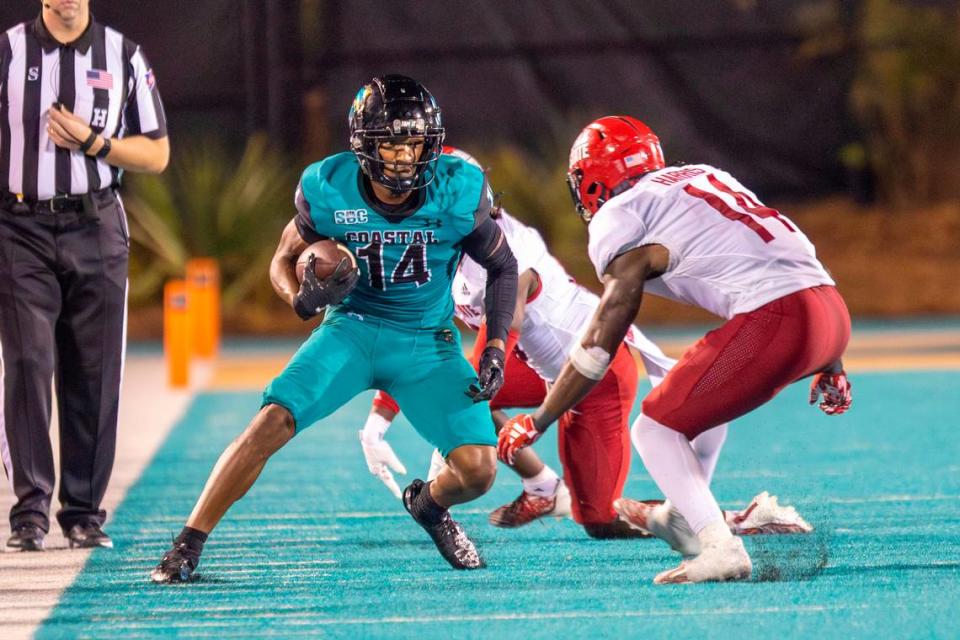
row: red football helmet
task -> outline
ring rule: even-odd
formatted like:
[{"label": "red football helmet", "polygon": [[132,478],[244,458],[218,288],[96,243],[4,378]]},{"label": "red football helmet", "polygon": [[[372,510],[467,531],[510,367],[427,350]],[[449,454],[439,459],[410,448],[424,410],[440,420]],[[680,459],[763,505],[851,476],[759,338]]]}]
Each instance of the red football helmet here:
[{"label": "red football helmet", "polygon": [[600,207],[608,200],[629,188],[644,174],[664,168],[665,162],[659,140],[650,128],[642,122],[629,116],[607,116],[594,121],[582,130],[571,147],[568,170],[568,182],[577,211],[583,220],[588,223]]}]

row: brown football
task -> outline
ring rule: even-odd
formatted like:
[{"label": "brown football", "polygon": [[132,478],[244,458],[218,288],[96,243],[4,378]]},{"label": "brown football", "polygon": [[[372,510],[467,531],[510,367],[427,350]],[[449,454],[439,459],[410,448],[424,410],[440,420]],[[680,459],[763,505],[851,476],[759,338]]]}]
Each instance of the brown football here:
[{"label": "brown football", "polygon": [[315,243],[307,247],[298,258],[296,265],[296,275],[299,281],[303,280],[304,271],[311,255],[316,255],[314,271],[318,279],[322,280],[327,278],[333,273],[342,258],[348,258],[351,267],[355,268],[357,264],[354,256],[345,246],[333,240],[327,239]]}]

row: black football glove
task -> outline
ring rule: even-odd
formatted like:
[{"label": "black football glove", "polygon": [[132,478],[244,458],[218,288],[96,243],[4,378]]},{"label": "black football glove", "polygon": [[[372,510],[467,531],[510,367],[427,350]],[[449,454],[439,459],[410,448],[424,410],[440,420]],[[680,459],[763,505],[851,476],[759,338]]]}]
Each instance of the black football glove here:
[{"label": "black football glove", "polygon": [[315,316],[327,306],[341,302],[352,290],[355,286],[359,277],[359,268],[350,268],[350,262],[347,258],[343,258],[329,277],[321,281],[317,277],[314,270],[317,256],[311,255],[304,270],[303,280],[298,293],[294,300],[293,308],[301,319],[307,320]]},{"label": "black football glove", "polygon": [[504,384],[504,351],[494,346],[487,346],[482,352],[479,363],[478,384],[471,384],[465,393],[476,402],[486,401],[492,399]]}]

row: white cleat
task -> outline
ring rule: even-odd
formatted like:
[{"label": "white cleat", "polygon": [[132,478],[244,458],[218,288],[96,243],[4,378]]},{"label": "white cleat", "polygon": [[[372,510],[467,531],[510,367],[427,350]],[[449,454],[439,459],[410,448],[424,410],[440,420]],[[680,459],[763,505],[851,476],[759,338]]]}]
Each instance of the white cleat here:
[{"label": "white cleat", "polygon": [[764,491],[752,499],[748,506],[740,512],[724,512],[725,518],[731,532],[736,535],[780,534],[809,533],[813,531],[813,527],[799,515],[794,507],[778,505],[778,498]]},{"label": "white cleat", "polygon": [[555,506],[552,515],[557,518],[561,518],[571,516],[571,496],[568,488],[563,480],[561,479],[557,490]]},{"label": "white cleat", "polygon": [[654,580],[654,584],[683,584],[707,582],[739,581],[749,579],[752,571],[752,563],[740,538],[731,536],[726,539],[704,544],[701,553],[694,558],[684,560],[678,567],[658,574]]},{"label": "white cleat", "polygon": [[613,509],[633,528],[652,535],[665,541],[675,550],[687,558],[700,554],[701,546],[699,540],[681,514],[668,501],[661,504],[638,501],[628,498],[621,498],[614,501]]}]

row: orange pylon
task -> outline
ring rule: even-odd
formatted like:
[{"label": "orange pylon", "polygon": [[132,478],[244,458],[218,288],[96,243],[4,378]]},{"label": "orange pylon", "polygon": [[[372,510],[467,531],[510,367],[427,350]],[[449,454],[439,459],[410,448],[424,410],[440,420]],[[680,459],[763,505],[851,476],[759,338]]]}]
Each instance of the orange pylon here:
[{"label": "orange pylon", "polygon": [[180,279],[168,281],[164,287],[164,351],[168,374],[168,383],[174,387],[186,387],[189,382],[190,348],[190,331],[189,300],[186,282]]},{"label": "orange pylon", "polygon": [[193,258],[186,263],[186,278],[190,312],[191,350],[193,355],[203,358],[213,357],[218,352],[220,337],[220,276],[218,262],[212,258]]}]

